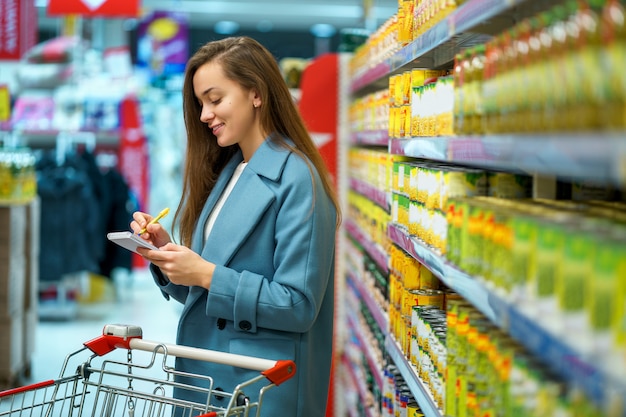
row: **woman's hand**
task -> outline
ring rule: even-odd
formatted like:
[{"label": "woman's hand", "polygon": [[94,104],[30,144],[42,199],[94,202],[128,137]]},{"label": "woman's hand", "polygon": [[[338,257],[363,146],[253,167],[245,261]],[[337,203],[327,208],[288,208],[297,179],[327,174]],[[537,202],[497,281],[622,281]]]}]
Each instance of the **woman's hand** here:
[{"label": "woman's hand", "polygon": [[154,218],[149,214],[137,211],[138,212],[133,213],[133,221],[129,224],[134,233],[138,233],[146,227],[147,227],[147,231],[139,236],[141,237],[155,246],[160,247],[165,245],[171,241],[171,237],[161,224],[157,223],[149,225],[147,224]]},{"label": "woman's hand", "polygon": [[187,247],[170,243],[163,246],[158,246],[160,250],[153,250],[142,248],[138,248],[138,252],[148,261],[158,267],[168,278],[174,284],[190,286],[198,286],[210,289],[213,274],[215,265],[205,260],[199,255]]}]

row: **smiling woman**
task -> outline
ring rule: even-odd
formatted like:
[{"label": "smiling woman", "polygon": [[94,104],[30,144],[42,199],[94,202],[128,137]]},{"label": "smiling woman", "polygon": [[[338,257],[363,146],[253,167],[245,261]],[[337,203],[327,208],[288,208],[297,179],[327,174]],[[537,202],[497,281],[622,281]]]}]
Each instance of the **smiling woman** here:
[{"label": "smiling woman", "polygon": [[[136,211],[131,227],[135,231],[147,229],[141,236],[160,250],[137,249],[149,262],[155,282],[165,296],[184,305],[178,328],[177,344],[237,354],[251,354],[265,359],[294,361],[297,368],[296,376],[264,396],[261,416],[323,417],[328,397],[333,344],[335,243],[341,213],[329,173],[314,142],[306,128],[274,56],[259,42],[249,37],[231,37],[204,44],[188,61],[183,86],[183,106],[187,136],[183,191],[174,219],[178,227],[181,244],[175,244],[160,223],[150,224],[152,216]],[[200,374],[215,377],[215,385],[228,392],[252,375],[244,370],[179,358],[175,366],[183,375]],[[175,389],[174,395],[183,400],[201,402],[199,395]],[[203,387],[208,381],[181,375],[179,382]]]}]

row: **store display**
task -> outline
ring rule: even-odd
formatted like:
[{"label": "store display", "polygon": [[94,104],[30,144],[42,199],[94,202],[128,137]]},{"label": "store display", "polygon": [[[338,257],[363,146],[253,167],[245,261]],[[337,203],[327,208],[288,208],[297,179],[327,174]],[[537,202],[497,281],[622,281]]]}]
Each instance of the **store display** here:
[{"label": "store display", "polygon": [[340,44],[338,48],[338,52],[346,52],[353,53],[359,47],[365,43],[368,39],[370,32],[363,28],[347,28],[340,30]]},{"label": "store display", "polygon": [[38,284],[39,226],[40,207],[39,200],[35,197],[28,200],[2,201],[0,207],[0,389],[11,386],[29,372],[35,345],[34,335],[37,322],[38,302],[37,288]]},{"label": "store display", "polygon": [[52,90],[61,85],[71,80],[76,73],[76,63],[75,59],[84,51],[84,44],[78,37],[60,36],[35,45],[25,53],[21,60],[16,75],[18,83],[18,92],[21,93],[28,90]]},{"label": "store display", "polygon": [[[619,168],[624,157],[621,102],[623,74],[616,74],[614,57],[624,56],[623,29],[624,3],[617,0],[544,2],[536,1],[469,1],[448,10],[428,1],[399,1],[398,14],[377,31],[351,61],[352,78],[350,117],[353,138],[349,152],[349,220],[345,232],[351,244],[347,289],[369,312],[358,311],[363,318],[372,313],[384,341],[384,364],[401,374],[425,416],[626,416],[623,342],[624,304],[624,203],[619,201],[624,182]],[[494,29],[486,37],[471,32],[479,23],[484,31],[492,18],[515,16],[510,27]],[[389,403],[382,398],[365,415],[390,415]],[[420,29],[410,37],[406,20],[412,7]],[[553,178],[554,194],[544,196],[543,174]],[[419,288],[422,271],[427,271],[425,288]],[[388,123],[380,122],[380,114],[388,114]],[[342,363],[354,367],[348,357]],[[606,109],[608,99],[616,106]]]},{"label": "store display", "polygon": [[131,253],[106,240],[106,232],[113,230],[121,230],[128,227],[128,220],[137,206],[128,184],[116,167],[100,167],[90,143],[83,143],[77,138],[69,138],[69,143],[64,141],[57,137],[58,145],[55,152],[43,152],[37,160],[37,189],[41,204],[41,217],[40,238],[42,250],[38,260],[39,264],[40,318],[71,319],[77,315],[77,304],[81,289],[81,282],[88,273],[98,274],[109,280],[113,279],[113,271],[118,268],[130,271],[132,267]]},{"label": "store display", "polygon": [[36,159],[34,154],[31,149],[23,147],[18,148],[8,147],[0,147],[0,204],[20,204],[32,201],[37,195],[37,182],[35,168]]},{"label": "store display", "polygon": [[52,129],[54,116],[54,99],[52,95],[46,92],[26,92],[17,97],[11,115],[11,127],[16,130],[21,131],[29,130],[34,131],[49,131]]}]

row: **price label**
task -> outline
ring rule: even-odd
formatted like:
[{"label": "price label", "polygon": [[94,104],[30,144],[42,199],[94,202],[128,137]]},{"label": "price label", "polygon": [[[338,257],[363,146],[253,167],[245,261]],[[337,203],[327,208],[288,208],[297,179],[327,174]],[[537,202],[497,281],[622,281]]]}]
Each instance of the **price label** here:
[{"label": "price label", "polygon": [[7,85],[0,85],[0,122],[5,122],[9,120],[11,113],[11,108],[10,95],[9,90]]},{"label": "price label", "polygon": [[622,186],[626,184],[626,144],[622,143],[622,141],[615,141],[615,146],[612,153],[613,157],[614,170],[614,174],[619,185]]}]

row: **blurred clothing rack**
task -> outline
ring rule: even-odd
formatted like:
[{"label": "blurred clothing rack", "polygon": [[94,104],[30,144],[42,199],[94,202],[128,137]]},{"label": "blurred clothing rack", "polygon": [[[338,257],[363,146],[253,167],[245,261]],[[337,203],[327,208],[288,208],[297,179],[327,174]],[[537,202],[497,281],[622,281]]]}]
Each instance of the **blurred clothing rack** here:
[{"label": "blurred clothing rack", "polygon": [[93,153],[96,147],[96,135],[92,132],[59,132],[56,138],[56,157],[57,165],[63,165],[67,155],[77,150],[77,145],[83,144],[86,151]]}]

